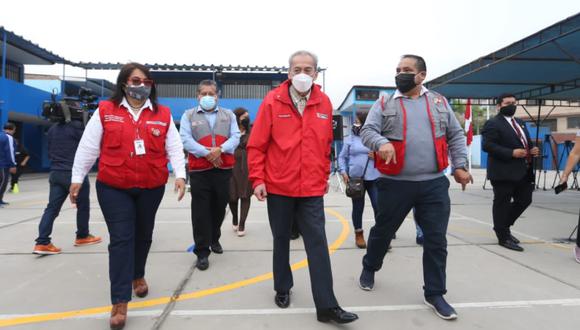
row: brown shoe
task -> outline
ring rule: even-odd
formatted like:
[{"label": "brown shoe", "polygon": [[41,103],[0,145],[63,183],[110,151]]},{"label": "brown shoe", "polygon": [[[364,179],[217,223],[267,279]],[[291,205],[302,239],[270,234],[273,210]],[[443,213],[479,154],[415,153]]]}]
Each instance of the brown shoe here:
[{"label": "brown shoe", "polygon": [[61,253],[61,249],[55,246],[51,243],[47,245],[36,244],[33,250],[34,255],[35,254],[42,255],[50,255],[59,254]]},{"label": "brown shoe", "polygon": [[364,237],[364,233],[362,229],[360,230],[355,231],[355,242],[357,247],[363,249],[365,249],[367,246]]},{"label": "brown shoe", "polygon": [[110,322],[110,328],[113,330],[119,330],[124,328],[126,322],[127,316],[127,309],[128,303],[124,302],[126,303],[121,303],[115,304],[112,306]]},{"label": "brown shoe", "polygon": [[77,238],[75,241],[74,245],[77,246],[84,246],[96,244],[100,243],[102,241],[101,237],[95,236],[89,234],[87,237],[83,238]]},{"label": "brown shoe", "polygon": [[133,283],[133,289],[136,296],[142,298],[148,295],[148,286],[146,281],[144,278],[140,278],[138,279],[133,280],[132,285]]}]

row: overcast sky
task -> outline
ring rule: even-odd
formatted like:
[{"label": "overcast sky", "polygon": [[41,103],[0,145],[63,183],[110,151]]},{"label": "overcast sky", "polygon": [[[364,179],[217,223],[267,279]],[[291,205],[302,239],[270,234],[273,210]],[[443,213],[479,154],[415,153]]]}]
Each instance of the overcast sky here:
[{"label": "overcast sky", "polygon": [[[352,85],[394,85],[394,68],[403,53],[418,53],[426,59],[429,80],[529,35],[547,26],[580,12],[580,0],[487,0],[483,1],[453,0],[423,1],[419,0],[389,1],[334,1],[296,0],[292,1],[256,0],[232,1],[119,1],[43,1],[3,1],[0,7],[0,25],[71,61],[114,62],[134,61],[155,63],[287,66],[288,55],[299,49],[311,50],[319,56],[320,66],[326,68],[326,90],[337,108]],[[27,73],[61,73],[63,68],[29,67]],[[114,79],[117,73],[89,71],[89,77]],[[84,72],[67,68],[69,74],[84,76]],[[322,84],[322,75],[317,82]]]}]

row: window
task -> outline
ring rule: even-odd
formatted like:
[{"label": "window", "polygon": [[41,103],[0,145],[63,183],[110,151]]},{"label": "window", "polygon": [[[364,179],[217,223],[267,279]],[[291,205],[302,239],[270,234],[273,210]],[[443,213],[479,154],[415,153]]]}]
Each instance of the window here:
[{"label": "window", "polygon": [[572,117],[568,117],[567,120],[567,128],[570,129],[579,129],[580,127],[580,116],[576,116]]},{"label": "window", "polygon": [[[11,62],[7,61],[5,70],[6,78],[12,80],[19,82],[23,82],[22,77],[23,77],[22,72],[22,66]],[[0,56],[0,64],[2,60]]]},{"label": "window", "polygon": [[358,101],[374,101],[378,99],[379,97],[380,92],[377,90],[356,90],[355,95],[355,99]]}]

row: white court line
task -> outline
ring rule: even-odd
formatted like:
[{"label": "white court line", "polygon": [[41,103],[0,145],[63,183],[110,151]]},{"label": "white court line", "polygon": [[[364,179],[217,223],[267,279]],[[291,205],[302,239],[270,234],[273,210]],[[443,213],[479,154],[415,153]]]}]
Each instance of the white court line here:
[{"label": "white court line", "polygon": [[[463,220],[475,223],[481,224],[488,227],[493,228],[493,224],[483,221],[479,220],[475,218],[460,214],[460,213],[453,212],[454,215],[450,218],[457,220]],[[513,230],[512,229],[512,233],[514,233],[520,236],[526,237],[533,240],[541,242],[541,243],[550,244],[564,248],[568,248],[568,246],[543,239],[542,238],[527,234],[519,231]]]},{"label": "white court line", "polygon": [[[289,315],[310,314],[315,313],[315,308],[297,308],[281,309],[278,308],[274,309],[242,309],[196,310],[175,310],[170,313],[171,316],[181,317],[204,316],[251,316],[274,315]],[[452,304],[455,309],[513,309],[528,308],[538,306],[550,306],[571,307],[580,306],[580,298],[570,298],[566,299],[528,300],[484,302],[457,303]],[[386,312],[407,311],[430,310],[428,306],[421,304],[413,304],[409,305],[358,306],[343,307],[345,310],[356,312]],[[159,317],[164,310],[156,309],[157,310],[133,311],[129,311],[127,316],[134,317]],[[74,319],[106,319],[110,317],[110,313],[102,313],[98,314],[67,318],[67,320]],[[7,314],[0,315],[0,319],[35,316],[40,314]]]}]

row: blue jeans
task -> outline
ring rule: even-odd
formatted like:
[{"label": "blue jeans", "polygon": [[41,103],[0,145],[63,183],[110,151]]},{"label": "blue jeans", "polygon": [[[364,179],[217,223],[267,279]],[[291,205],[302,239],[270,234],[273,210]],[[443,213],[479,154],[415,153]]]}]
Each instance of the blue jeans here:
[{"label": "blue jeans", "polygon": [[[362,229],[362,219],[365,203],[365,199],[363,196],[362,198],[352,199],[352,219],[353,225],[355,230]],[[376,180],[370,181],[365,180],[364,183],[365,190],[369,196],[374,213],[375,217],[377,213],[377,203],[378,193],[376,184]]]},{"label": "blue jeans", "polygon": [[450,213],[450,200],[448,192],[449,182],[445,176],[431,180],[414,182],[410,181],[401,181],[383,178],[378,179],[377,183],[379,203],[375,226],[371,229],[367,244],[367,252],[363,259],[363,266],[365,270],[376,271],[381,269],[389,245],[393,236],[414,206],[416,210],[416,221],[422,229],[424,234],[423,259],[424,292],[425,296],[434,296],[446,294],[446,273],[447,243],[446,236]]},{"label": "blue jeans", "polygon": [[[37,244],[42,245],[47,245],[51,243],[50,236],[52,232],[54,221],[59,214],[62,206],[68,196],[71,182],[71,171],[62,171],[56,170],[50,172],[49,179],[50,186],[49,195],[49,202],[43,213],[39,226],[39,236],[36,240]],[[77,227],[76,238],[86,238],[89,234],[90,200],[89,201],[90,187],[88,177],[84,179],[77,200],[77,217],[76,215]]]}]

